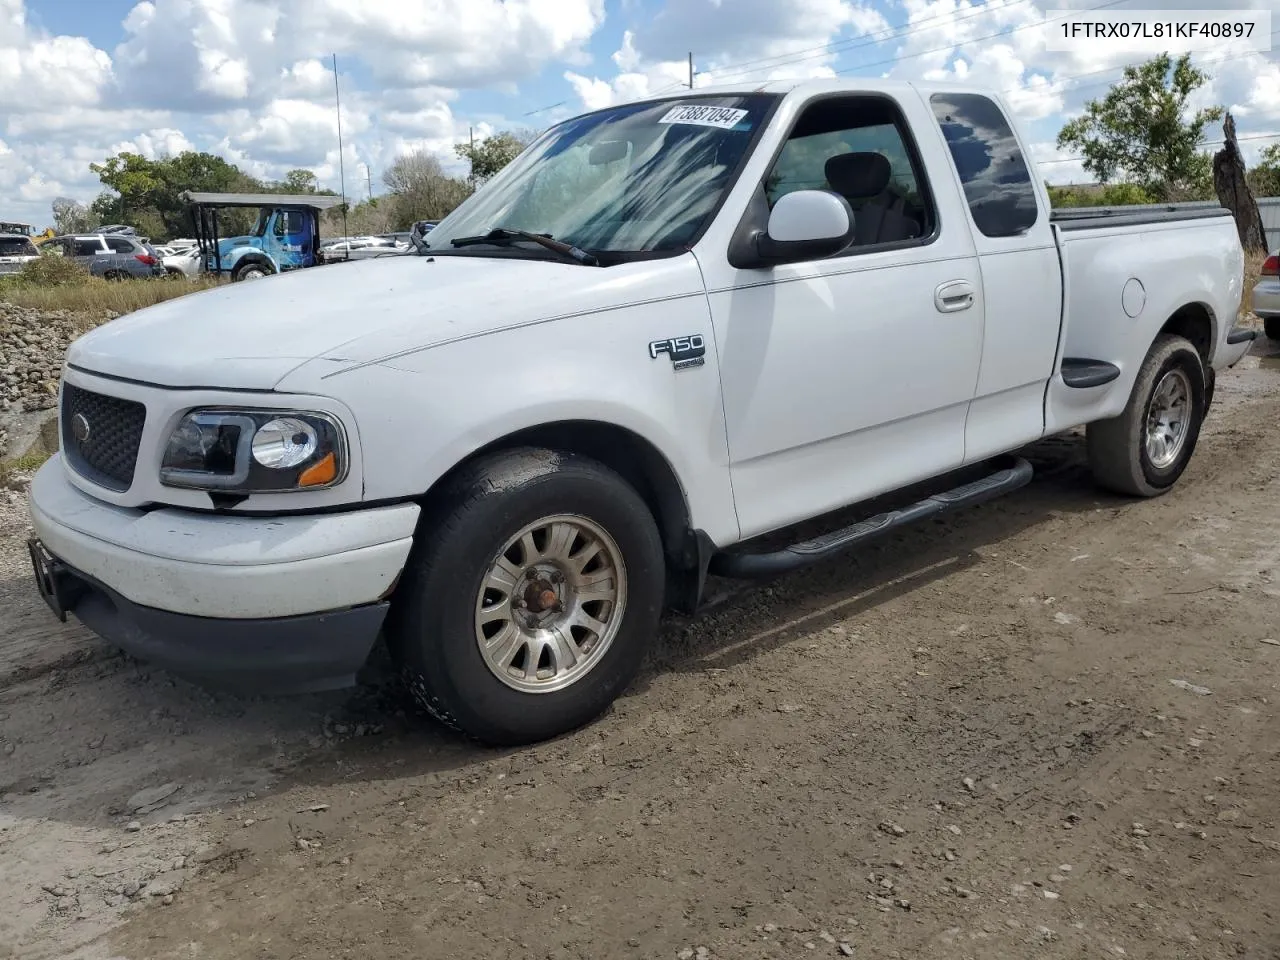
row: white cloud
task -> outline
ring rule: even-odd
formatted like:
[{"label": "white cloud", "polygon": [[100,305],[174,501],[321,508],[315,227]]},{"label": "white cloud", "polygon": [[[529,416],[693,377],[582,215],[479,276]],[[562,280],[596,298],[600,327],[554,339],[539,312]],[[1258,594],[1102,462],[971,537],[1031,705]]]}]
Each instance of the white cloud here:
[{"label": "white cloud", "polygon": [[112,79],[111,58],[82,37],[54,36],[32,29],[27,23],[22,0],[0,0],[0,117],[60,110],[72,106],[97,105]]},{"label": "white cloud", "polygon": [[[299,33],[328,43],[328,48],[364,57],[381,82],[388,85],[482,85],[517,80],[534,72],[549,60],[579,59],[580,48],[605,21],[604,0],[317,0],[310,0],[293,11]],[[375,57],[364,56],[370,50],[378,51]]]},{"label": "white cloud", "polygon": [[837,52],[829,47],[845,31],[855,37],[887,28],[885,18],[868,4],[851,0],[737,0],[730,6],[719,0],[673,0],[648,24],[625,33],[620,48],[610,57],[620,72],[608,79],[569,71],[564,75],[585,108],[595,108],[677,90],[689,83],[688,51],[694,51],[694,87],[746,80],[762,82],[777,77],[830,77]]}]

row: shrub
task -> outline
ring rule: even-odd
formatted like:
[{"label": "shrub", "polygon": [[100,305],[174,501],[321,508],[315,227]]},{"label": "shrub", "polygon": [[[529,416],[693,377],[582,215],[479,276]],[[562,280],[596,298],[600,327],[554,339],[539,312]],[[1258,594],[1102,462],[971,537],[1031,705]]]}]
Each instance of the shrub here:
[{"label": "shrub", "polygon": [[64,256],[45,252],[40,258],[25,265],[19,275],[20,281],[37,286],[63,286],[87,283],[91,277],[88,269],[75,261]]}]

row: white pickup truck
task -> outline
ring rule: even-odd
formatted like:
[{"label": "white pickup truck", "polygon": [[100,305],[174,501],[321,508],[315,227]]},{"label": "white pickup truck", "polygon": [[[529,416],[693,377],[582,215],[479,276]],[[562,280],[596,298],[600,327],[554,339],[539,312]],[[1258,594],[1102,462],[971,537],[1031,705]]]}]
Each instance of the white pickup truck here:
[{"label": "white pickup truck", "polygon": [[[555,736],[596,718],[632,681],[665,607],[696,611],[708,576],[775,576],[851,548],[898,525],[1013,491],[1029,481],[1032,467],[1015,453],[1031,441],[1087,423],[1088,454],[1099,483],[1122,494],[1152,497],[1172,487],[1191,458],[1218,372],[1240,360],[1254,334],[1233,328],[1242,294],[1243,253],[1227,210],[1074,216],[1054,213],[1001,97],[970,88],[858,80],[711,88],[599,110],[555,125],[405,255],[202,292],[113,320],[69,348],[60,391],[62,450],[35,475],[31,492],[35,578],[49,605],[133,654],[194,678],[258,688],[316,690],[350,685],[381,635],[421,703],[443,721],[488,744],[517,744]],[[765,547],[795,525],[930,480],[934,495],[807,541]]]}]

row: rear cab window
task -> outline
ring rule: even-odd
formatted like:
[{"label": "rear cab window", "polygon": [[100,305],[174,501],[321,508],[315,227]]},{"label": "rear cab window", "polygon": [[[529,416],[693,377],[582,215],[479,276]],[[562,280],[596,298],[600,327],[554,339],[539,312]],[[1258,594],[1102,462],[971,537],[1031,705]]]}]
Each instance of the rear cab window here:
[{"label": "rear cab window", "polygon": [[937,220],[924,171],[906,120],[896,102],[882,95],[853,95],[821,98],[803,109],[764,182],[765,195],[770,209],[787,193],[798,190],[828,190],[846,198],[854,212],[854,242],[839,255],[855,254],[906,242],[924,243],[934,234]]},{"label": "rear cab window", "polygon": [[997,103],[985,96],[968,93],[940,93],[930,96],[930,105],[940,126],[961,182],[975,226],[985,236],[993,238],[1020,236],[1036,224],[1040,214],[1035,191],[1027,163],[1012,128]]}]

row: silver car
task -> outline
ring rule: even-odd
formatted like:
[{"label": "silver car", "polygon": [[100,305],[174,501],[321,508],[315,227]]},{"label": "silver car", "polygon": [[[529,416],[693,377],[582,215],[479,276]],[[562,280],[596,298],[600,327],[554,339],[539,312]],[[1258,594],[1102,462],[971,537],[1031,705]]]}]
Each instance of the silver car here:
[{"label": "silver car", "polygon": [[1252,311],[1263,319],[1265,332],[1270,339],[1280,341],[1280,255],[1271,255],[1264,262],[1260,278],[1253,291],[1252,304]]}]

